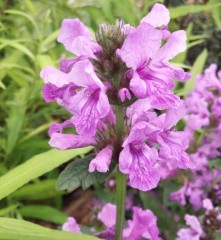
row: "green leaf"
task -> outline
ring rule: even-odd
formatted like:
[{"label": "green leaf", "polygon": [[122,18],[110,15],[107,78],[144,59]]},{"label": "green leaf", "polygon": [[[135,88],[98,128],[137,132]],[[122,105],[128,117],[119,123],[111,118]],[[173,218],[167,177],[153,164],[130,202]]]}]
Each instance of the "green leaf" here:
[{"label": "green leaf", "polygon": [[200,40],[198,40],[190,42],[187,46],[187,49],[189,49],[195,46],[204,42],[206,40],[202,39]]},{"label": "green leaf", "polygon": [[79,187],[81,187],[85,190],[95,182],[102,183],[109,177],[109,176],[115,167],[113,163],[109,171],[106,173],[101,173],[94,171],[96,172],[90,173],[88,170],[90,161],[94,158],[94,155],[90,155],[84,158],[80,159],[79,159],[69,164],[59,176],[56,188],[58,190],[65,190],[69,192],[73,191]]},{"label": "green leaf", "polygon": [[93,148],[88,147],[86,148],[76,149],[72,150],[62,151],[54,149],[41,154],[36,155],[24,163],[16,167],[0,178],[0,200],[13,192],[25,184],[34,179],[50,171],[66,162],[75,157],[81,154],[84,154],[88,152]]},{"label": "green leaf", "polygon": [[221,159],[212,159],[214,160],[210,160],[209,163],[209,167],[212,168],[221,169]]},{"label": "green leaf", "polygon": [[2,209],[0,209],[0,216],[5,216],[10,213],[14,211],[19,205],[20,204],[15,204],[13,205],[12,205],[6,208]]},{"label": "green leaf", "polygon": [[40,33],[38,27],[36,23],[32,17],[32,16],[29,15],[24,12],[18,10],[14,10],[10,9],[11,10],[7,10],[3,12],[13,15],[22,16],[29,20],[33,25],[35,27],[36,31],[37,32],[39,37],[40,37]]},{"label": "green leaf", "polygon": [[203,71],[206,61],[208,54],[207,48],[206,50],[205,48],[197,58],[190,72],[192,75],[192,77],[185,83],[184,88],[181,89],[176,91],[176,94],[184,96],[188,95],[194,88],[195,87],[195,83],[197,75],[201,74]]},{"label": "green leaf", "polygon": [[47,51],[47,46],[56,40],[59,34],[60,29],[57,30],[50,34],[47,38],[43,40],[40,46],[40,52],[44,52]]},{"label": "green leaf", "polygon": [[98,238],[91,236],[83,234],[73,233],[49,229],[23,220],[12,219],[8,218],[0,218],[0,239],[3,240],[98,240]]},{"label": "green leaf", "polygon": [[23,123],[25,115],[26,109],[27,93],[26,89],[20,89],[15,95],[14,100],[11,104],[10,107],[9,116],[7,120],[6,119],[8,133],[7,144],[7,153],[10,154],[14,148],[18,140],[19,134],[21,130]]},{"label": "green leaf", "polygon": [[54,223],[58,224],[62,224],[67,220],[67,216],[62,212],[57,209],[50,206],[40,205],[28,205],[30,206],[26,206],[19,209],[19,211],[23,217],[28,218],[26,217],[31,218],[43,220]]},{"label": "green leaf", "polygon": [[43,68],[47,66],[51,66],[55,67],[55,65],[53,61],[50,56],[42,54],[41,55],[37,55],[36,58],[36,60],[40,68]]},{"label": "green leaf", "polygon": [[219,4],[215,4],[213,5],[209,4],[203,5],[189,5],[181,6],[170,8],[169,7],[170,14],[170,18],[173,19],[177,18],[182,17],[189,14],[197,13],[210,10],[210,9],[219,8],[221,6],[220,2]]},{"label": "green leaf", "polygon": [[33,54],[28,48],[21,44],[17,42],[9,41],[8,39],[7,43],[5,43],[3,47],[9,46],[14,48],[18,50],[26,55],[34,61],[35,60],[35,56]]},{"label": "green leaf", "polygon": [[[221,29],[221,9],[217,7],[217,8],[212,9],[212,16],[217,27],[217,28]],[[221,0],[210,0],[210,4],[218,4],[220,1]]]},{"label": "green leaf", "polygon": [[54,198],[54,197],[59,196],[64,194],[63,192],[59,192],[55,190],[56,180],[54,179],[47,179],[38,182],[29,184],[25,186],[24,186],[12,194],[11,197],[16,199],[23,200],[21,199],[28,200],[38,200]]}]

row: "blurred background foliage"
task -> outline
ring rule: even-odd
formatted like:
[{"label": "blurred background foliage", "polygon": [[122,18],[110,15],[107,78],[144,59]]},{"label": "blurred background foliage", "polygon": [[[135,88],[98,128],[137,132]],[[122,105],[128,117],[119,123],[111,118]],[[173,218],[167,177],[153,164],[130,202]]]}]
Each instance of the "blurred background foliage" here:
[{"label": "blurred background foliage", "polygon": [[[0,0],[0,127],[0,176],[36,155],[49,150],[47,130],[52,121],[60,122],[68,118],[68,113],[56,104],[47,104],[42,100],[41,93],[42,81],[39,76],[40,69],[48,65],[57,67],[60,59],[72,55],[65,51],[62,45],[56,42],[62,20],[66,18],[80,18],[93,32],[98,29],[98,25],[102,22],[114,23],[117,17],[135,26],[139,24],[140,19],[146,15],[152,5],[159,1],[141,0],[35,0]],[[205,66],[213,62],[221,66],[221,2],[217,0],[191,0],[185,1],[177,0],[160,1],[170,8],[171,15],[170,30],[185,29],[187,33],[188,50],[175,58],[174,63],[185,68],[194,75],[186,84],[177,84],[175,92],[184,97],[194,86],[194,79],[197,74],[201,73]],[[4,198],[0,203],[0,216],[7,216],[11,217],[43,220],[45,224],[62,224],[67,216],[60,210],[75,199],[76,204],[89,204],[82,199],[79,203],[78,198],[92,198],[92,192],[88,191],[82,194],[80,192],[64,197],[64,193],[55,191],[54,187],[59,173],[63,167],[63,164],[59,169],[55,169],[49,173],[42,172],[41,178],[29,178],[32,182]],[[169,229],[168,224],[165,220],[165,211],[159,211],[162,207],[162,202],[157,201],[148,194],[142,192],[137,201],[143,202],[144,206],[152,209],[158,215],[161,229]],[[101,187],[93,185],[93,195],[106,201],[114,201],[114,196],[111,191],[105,190]],[[179,205],[168,203],[168,193],[178,187],[170,185],[164,187],[162,200],[165,205],[171,208],[174,215]],[[80,223],[88,222],[88,218],[76,217]],[[66,210],[66,214],[72,214],[76,208]],[[49,153],[48,158],[53,161]],[[175,224],[169,227],[174,228]]]}]

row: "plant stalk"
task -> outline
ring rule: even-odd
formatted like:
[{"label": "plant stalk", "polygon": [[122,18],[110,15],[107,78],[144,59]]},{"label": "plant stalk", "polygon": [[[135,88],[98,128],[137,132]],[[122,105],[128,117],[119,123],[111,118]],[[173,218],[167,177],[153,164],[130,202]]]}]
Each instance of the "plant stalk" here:
[{"label": "plant stalk", "polygon": [[126,184],[127,176],[124,174],[120,172],[119,168],[118,166],[117,173],[117,184],[116,182],[117,188],[117,214],[116,218],[115,235],[115,240],[122,240],[123,229],[125,217],[125,206],[126,188]]},{"label": "plant stalk", "polygon": [[[125,217],[125,207],[126,189],[126,185],[127,177],[125,174],[121,173],[118,165],[117,169],[116,188],[117,208],[116,220],[115,233],[115,240],[122,240],[123,229]],[[116,130],[119,138],[123,140],[124,132],[124,107],[120,106],[116,106]]]}]

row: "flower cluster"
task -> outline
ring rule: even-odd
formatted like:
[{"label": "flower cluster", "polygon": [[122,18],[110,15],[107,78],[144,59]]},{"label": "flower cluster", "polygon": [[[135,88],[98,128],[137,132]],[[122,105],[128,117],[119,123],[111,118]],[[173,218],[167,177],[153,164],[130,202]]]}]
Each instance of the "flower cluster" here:
[{"label": "flower cluster", "polygon": [[221,198],[221,183],[219,180],[221,177],[221,170],[217,168],[213,168],[213,162],[219,162],[221,155],[221,104],[221,72],[217,72],[217,67],[213,63],[209,68],[205,70],[204,74],[197,76],[195,89],[191,92],[186,100],[186,104],[188,113],[185,117],[187,123],[184,130],[188,135],[191,142],[189,150],[191,159],[196,165],[195,169],[191,171],[191,177],[188,181],[187,178],[184,185],[179,191],[171,194],[171,199],[179,202],[185,206],[187,202],[191,203],[194,209],[198,210],[203,207],[202,203],[204,198],[209,198],[216,206]]},{"label": "flower cluster", "polygon": [[[133,207],[133,220],[128,220],[127,225],[123,232],[123,240],[140,240],[142,237],[153,240],[160,240],[159,235],[159,231],[157,225],[157,219],[155,215],[148,209],[144,210],[138,207]],[[116,222],[116,205],[115,205],[109,203],[104,205],[102,209],[98,214],[97,218],[104,224],[105,230],[99,233],[95,233],[95,237],[96,236],[102,239],[109,240],[114,240],[114,229]],[[80,228],[76,222],[74,218],[70,217],[64,225],[63,225],[62,229],[66,231],[73,232],[81,233]]]},{"label": "flower cluster", "polygon": [[178,236],[177,240],[187,240],[192,239],[196,240],[207,239],[214,239],[216,233],[221,233],[221,212],[219,208],[214,208],[213,204],[212,203],[209,199],[204,199],[203,202],[203,206],[205,210],[204,214],[200,219],[193,215],[186,214],[185,216],[185,220],[187,224],[191,228],[186,228],[179,230],[177,234]]},{"label": "flower cluster", "polygon": [[[186,36],[184,31],[168,32],[167,27],[170,19],[168,10],[161,4],[155,4],[149,14],[142,19],[138,27],[134,27],[117,20],[115,25],[101,24],[99,30],[95,35],[96,41],[82,22],[78,19],[67,19],[63,21],[58,39],[69,52],[73,53],[76,57],[61,60],[59,70],[52,67],[46,67],[41,72],[41,76],[45,83],[42,92],[46,102],[56,101],[60,105],[66,108],[72,114],[72,118],[62,123],[53,123],[49,129],[50,145],[62,150],[93,145],[97,152],[96,157],[90,161],[89,171],[108,172],[111,161],[118,163],[120,171],[129,176],[129,184],[134,188],[146,191],[156,187],[161,177],[161,166],[170,162],[180,168],[192,168],[193,164],[185,151],[188,147],[188,140],[185,133],[174,131],[173,128],[176,124],[185,114],[183,103],[180,98],[173,93],[174,79],[182,82],[187,80],[190,75],[183,70],[169,63],[172,58],[186,49]],[[75,128],[78,134],[69,134],[62,132],[66,128]]]}]

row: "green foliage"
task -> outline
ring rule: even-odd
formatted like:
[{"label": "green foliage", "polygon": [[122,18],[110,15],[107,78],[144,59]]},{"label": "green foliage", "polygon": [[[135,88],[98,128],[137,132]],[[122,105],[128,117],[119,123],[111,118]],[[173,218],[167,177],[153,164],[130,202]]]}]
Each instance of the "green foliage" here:
[{"label": "green foliage", "polygon": [[65,232],[56,230],[52,230],[26,221],[7,218],[0,218],[0,239],[5,240],[57,240],[74,240],[72,239],[79,240],[94,240],[98,239],[98,238],[90,236],[83,234]]},{"label": "green foliage", "polygon": [[189,5],[174,7],[169,9],[170,11],[170,15],[171,19],[179,18],[192,13],[197,13],[210,10],[212,9],[216,9],[221,7],[221,3],[213,4],[207,3],[209,4],[203,5]]},{"label": "green foliage", "polygon": [[65,151],[61,151],[54,149],[47,152],[35,156],[24,163],[13,169],[6,174],[0,178],[0,183],[1,187],[0,192],[0,200],[16,190],[20,187],[32,180],[50,171],[68,161],[74,157],[80,154],[85,154],[92,149],[88,147],[88,148],[69,150]]},{"label": "green foliage", "polygon": [[47,180],[42,180],[32,183],[26,185],[19,189],[15,192],[11,194],[11,196],[13,199],[22,200],[39,200],[50,199],[64,194],[63,192],[59,192],[55,190],[55,187],[57,179],[45,179]]},{"label": "green foliage", "polygon": [[114,168],[114,167],[113,163],[112,165],[107,173],[100,173],[96,171],[92,173],[88,172],[90,160],[91,161],[94,157],[94,155],[90,155],[83,158],[77,160],[69,164],[63,171],[60,175],[58,179],[57,186],[57,190],[66,190],[70,192],[78,188],[78,187],[82,187],[84,190],[91,186],[94,182],[102,183],[109,177]]},{"label": "green foliage", "polygon": [[19,211],[22,216],[28,218],[38,219],[43,220],[50,222],[59,224],[63,224],[67,219],[67,216],[62,212],[56,209],[49,206],[41,205],[28,205],[30,206],[25,206],[20,208]]}]

